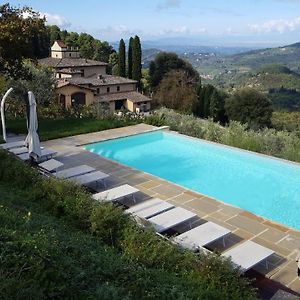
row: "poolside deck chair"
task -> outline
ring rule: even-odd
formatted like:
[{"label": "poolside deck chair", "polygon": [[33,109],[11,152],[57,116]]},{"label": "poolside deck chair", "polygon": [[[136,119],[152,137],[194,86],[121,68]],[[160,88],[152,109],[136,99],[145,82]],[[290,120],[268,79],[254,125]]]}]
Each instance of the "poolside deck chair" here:
[{"label": "poolside deck chair", "polygon": [[54,159],[50,159],[50,160],[43,162],[38,165],[41,169],[47,171],[47,172],[51,172],[55,171],[55,173],[58,169],[59,168],[63,166],[64,164],[61,162]]},{"label": "poolside deck chair", "polygon": [[[57,154],[57,151],[55,151],[51,149],[46,148],[41,150],[41,154],[42,154],[39,160],[42,161],[46,159],[50,159]],[[21,159],[23,161],[28,161],[30,159],[29,154],[27,149],[27,153],[18,154],[17,157]]]},{"label": "poolside deck chair", "polygon": [[167,202],[157,198],[156,198],[149,200],[145,201],[142,203],[135,205],[130,208],[126,210],[126,212],[139,217],[140,218],[148,219],[158,214],[166,211],[175,207],[173,204]]},{"label": "poolside deck chair", "polygon": [[191,219],[197,216],[196,214],[189,211],[183,208],[179,207],[175,207],[175,208],[160,214],[148,219],[149,222],[154,226],[155,230],[159,233],[163,232],[176,226],[186,222],[191,221]]},{"label": "poolside deck chair", "polygon": [[225,247],[225,236],[231,233],[231,231],[219,225],[212,222],[207,222],[202,224],[173,238],[173,241],[185,248],[192,250],[197,250],[221,238],[223,239],[223,244]]},{"label": "poolside deck chair", "polygon": [[120,200],[126,197],[127,197],[131,196],[134,201],[135,201],[135,194],[140,191],[139,190],[127,184],[124,184],[124,185],[113,188],[99,193],[93,195],[93,198],[96,200],[106,202],[112,202]]},{"label": "poolside deck chair", "polygon": [[24,146],[22,147],[14,148],[7,150],[10,152],[16,155],[17,155],[21,154],[26,153],[28,152],[28,148]]},{"label": "poolside deck chair", "polygon": [[78,166],[62,170],[55,173],[54,174],[57,178],[66,179],[76,176],[79,176],[84,174],[89,173],[96,170],[96,169],[87,165],[82,165]]},{"label": "poolside deck chair", "polygon": [[222,256],[226,257],[231,259],[234,265],[239,266],[243,272],[245,272],[266,259],[266,267],[268,268],[267,258],[272,255],[274,251],[258,244],[252,241],[247,241],[223,253]]},{"label": "poolside deck chair", "polygon": [[106,180],[109,176],[109,175],[100,171],[94,171],[96,172],[92,172],[77,176],[71,177],[70,180],[86,186],[93,183],[101,181],[106,188],[105,178]]},{"label": "poolside deck chair", "polygon": [[12,142],[1,144],[0,143],[0,148],[7,150],[11,149],[25,146],[25,141],[23,140],[21,141]]}]

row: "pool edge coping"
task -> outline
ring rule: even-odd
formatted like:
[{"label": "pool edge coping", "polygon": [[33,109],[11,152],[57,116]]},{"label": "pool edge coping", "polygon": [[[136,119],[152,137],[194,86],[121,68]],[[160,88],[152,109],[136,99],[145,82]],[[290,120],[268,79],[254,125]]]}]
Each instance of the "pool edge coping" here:
[{"label": "pool edge coping", "polygon": [[[129,134],[124,136],[118,137],[109,138],[101,141],[93,142],[74,146],[82,148],[82,150],[93,153],[83,147],[86,145],[88,145],[112,140],[125,138],[142,134],[165,130],[170,132],[171,134],[184,136],[184,137],[195,140],[199,140],[203,142],[215,145],[232,149],[236,151],[243,151],[249,154],[261,156],[265,158],[273,159],[281,161],[285,163],[295,164],[300,168],[300,163],[294,162],[279,158],[260,153],[231,146],[222,144],[215,142],[202,139],[196,137],[188,136],[178,132],[170,130],[170,126],[163,126],[143,131],[145,132]],[[166,182],[169,184],[177,186],[177,187],[193,193],[195,193],[202,197],[206,197],[207,199],[211,199],[229,207],[231,207],[239,210],[242,212],[247,212],[270,223],[287,229],[287,231],[285,232],[294,231],[300,232],[300,230],[267,218],[258,214],[252,212],[231,204],[225,202],[221,200],[205,194],[202,194],[189,188],[183,186],[168,180],[152,174],[118,162],[100,155],[102,159],[103,159],[122,167],[128,168],[135,171],[140,172],[147,175]]]}]

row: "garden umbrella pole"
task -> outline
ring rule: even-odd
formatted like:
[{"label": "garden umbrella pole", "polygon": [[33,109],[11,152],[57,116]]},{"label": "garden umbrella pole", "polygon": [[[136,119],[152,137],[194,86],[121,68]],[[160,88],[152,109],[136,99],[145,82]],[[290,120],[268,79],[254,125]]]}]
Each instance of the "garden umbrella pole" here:
[{"label": "garden umbrella pole", "polygon": [[36,103],[34,95],[30,90],[28,93],[29,105],[30,109],[28,110],[30,111],[29,116],[29,121],[28,134],[25,140],[25,144],[28,148],[29,156],[36,161],[37,161],[40,156],[41,158],[41,153],[40,142],[39,137],[37,133],[38,125],[36,109]]},{"label": "garden umbrella pole", "polygon": [[14,88],[10,88],[5,94],[2,99],[1,104],[1,116],[2,124],[3,140],[6,142],[7,141],[6,134],[5,116],[5,101],[6,99],[13,89]]}]

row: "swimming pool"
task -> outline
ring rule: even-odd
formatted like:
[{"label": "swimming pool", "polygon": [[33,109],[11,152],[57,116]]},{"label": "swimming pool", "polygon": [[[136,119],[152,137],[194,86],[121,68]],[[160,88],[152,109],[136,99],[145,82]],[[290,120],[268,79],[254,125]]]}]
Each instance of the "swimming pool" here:
[{"label": "swimming pool", "polygon": [[249,211],[266,218],[300,230],[300,166],[295,164],[216,144],[163,131],[158,131],[87,145],[85,149],[104,157],[149,173],[195,191]]}]

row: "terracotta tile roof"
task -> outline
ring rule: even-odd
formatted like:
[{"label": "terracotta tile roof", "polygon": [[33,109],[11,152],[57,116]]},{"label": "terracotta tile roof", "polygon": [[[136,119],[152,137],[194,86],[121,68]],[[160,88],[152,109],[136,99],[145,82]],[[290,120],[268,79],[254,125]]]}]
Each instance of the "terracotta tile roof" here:
[{"label": "terracotta tile roof", "polygon": [[151,101],[151,98],[148,97],[140,93],[135,91],[130,91],[132,92],[123,92],[108,94],[95,96],[94,100],[96,101],[94,102],[106,102],[120,100],[127,100],[127,99],[135,103],[142,102],[146,102]]},{"label": "terracotta tile roof", "polygon": [[71,85],[72,86],[76,86],[82,89],[90,90],[94,92],[97,91],[93,88],[88,87],[75,84],[71,83],[66,80],[61,80],[56,83],[56,87],[57,89],[67,86]]},{"label": "terracotta tile roof", "polygon": [[68,78],[68,81],[71,83],[82,85],[102,86],[111,85],[123,84],[130,83],[136,83],[136,81],[134,80],[122,77],[110,75],[97,75],[99,76],[92,77],[88,77]]},{"label": "terracotta tile roof", "polygon": [[63,41],[61,40],[56,40],[56,41],[61,48],[67,48],[67,47]]},{"label": "terracotta tile roof", "polygon": [[43,65],[49,66],[55,68],[66,68],[79,67],[98,66],[105,66],[108,64],[103,62],[93,60],[78,58],[57,58],[47,57],[49,58],[45,58],[38,60],[39,63]]}]

